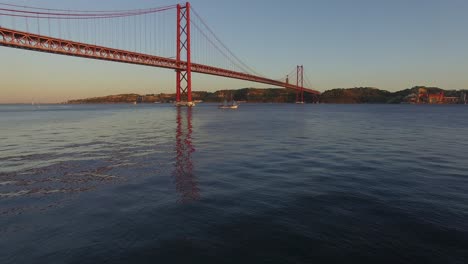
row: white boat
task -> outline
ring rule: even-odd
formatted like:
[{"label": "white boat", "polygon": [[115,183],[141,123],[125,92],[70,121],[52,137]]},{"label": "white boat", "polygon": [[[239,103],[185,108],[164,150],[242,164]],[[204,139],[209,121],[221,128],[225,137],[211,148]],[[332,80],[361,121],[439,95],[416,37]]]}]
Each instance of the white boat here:
[{"label": "white boat", "polygon": [[37,109],[41,108],[40,103],[35,103],[34,99],[31,104],[31,105]]},{"label": "white boat", "polygon": [[218,106],[219,109],[238,109],[239,104],[235,101],[233,99],[232,92],[230,95],[230,102],[227,102],[226,98],[223,103]]},{"label": "white boat", "polygon": [[238,109],[238,105],[239,106],[236,101],[232,101],[228,103],[225,99],[224,101],[225,102],[217,107],[220,109]]},{"label": "white boat", "polygon": [[219,108],[222,109],[238,109],[238,105],[227,105],[229,106],[220,105]]}]

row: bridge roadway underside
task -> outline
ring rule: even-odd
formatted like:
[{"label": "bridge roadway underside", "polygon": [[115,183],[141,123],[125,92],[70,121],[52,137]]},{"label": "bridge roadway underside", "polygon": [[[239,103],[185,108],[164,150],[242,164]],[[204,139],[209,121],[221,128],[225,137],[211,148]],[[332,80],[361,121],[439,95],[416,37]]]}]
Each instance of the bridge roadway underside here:
[{"label": "bridge roadway underside", "polygon": [[[23,32],[0,27],[0,46],[3,46],[28,50],[87,58],[142,65],[164,68],[185,70],[187,66],[186,62],[173,59],[133,52],[88,44]],[[201,64],[191,63],[192,72],[193,72],[230,78],[244,80],[297,90],[302,89],[298,86],[289,84],[267,78],[205,65]],[[310,93],[318,95],[320,92],[310,89],[304,88],[304,92]]]}]

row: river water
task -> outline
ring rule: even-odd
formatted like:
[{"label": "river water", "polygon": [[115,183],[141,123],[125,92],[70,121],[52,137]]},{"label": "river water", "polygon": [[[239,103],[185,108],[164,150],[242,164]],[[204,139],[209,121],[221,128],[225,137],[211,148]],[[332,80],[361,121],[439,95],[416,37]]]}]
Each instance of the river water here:
[{"label": "river water", "polygon": [[237,110],[221,110],[210,104],[201,104],[192,109],[155,105],[0,105],[0,263],[351,263],[468,263],[468,106],[376,105],[326,105],[244,104]]}]

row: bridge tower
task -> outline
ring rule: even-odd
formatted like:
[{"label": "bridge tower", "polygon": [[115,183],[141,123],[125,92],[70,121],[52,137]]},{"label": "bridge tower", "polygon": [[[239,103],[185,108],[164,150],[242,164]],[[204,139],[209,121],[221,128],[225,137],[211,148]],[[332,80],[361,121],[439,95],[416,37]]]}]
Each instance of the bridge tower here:
[{"label": "bridge tower", "polygon": [[[190,18],[190,3],[188,2],[184,5],[177,4],[177,26],[176,55],[176,62],[178,69],[176,69],[176,106],[194,106],[192,99],[192,80],[191,76],[192,72],[191,65],[191,40],[190,33],[191,35]],[[182,63],[181,58],[184,54],[186,57],[186,64]]]},{"label": "bridge tower", "polygon": [[297,66],[297,71],[296,86],[301,88],[296,92],[296,103],[301,104],[305,103],[304,102],[304,95],[303,76],[303,65]]}]

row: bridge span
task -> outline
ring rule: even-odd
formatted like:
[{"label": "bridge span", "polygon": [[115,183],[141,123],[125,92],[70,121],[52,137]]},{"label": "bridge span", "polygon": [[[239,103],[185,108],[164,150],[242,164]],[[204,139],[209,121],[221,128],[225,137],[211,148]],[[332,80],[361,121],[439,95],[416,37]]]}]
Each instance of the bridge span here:
[{"label": "bridge span", "polygon": [[318,91],[304,87],[303,66],[297,66],[296,83],[289,83],[289,76],[281,80],[276,80],[251,73],[232,70],[200,63],[192,62],[191,15],[192,8],[188,2],[183,5],[177,5],[149,10],[127,11],[120,13],[92,13],[88,12],[62,13],[58,10],[45,12],[43,8],[25,7],[14,9],[0,9],[8,13],[0,13],[0,16],[11,16],[25,18],[28,24],[27,18],[48,19],[49,24],[51,19],[59,22],[64,19],[98,19],[131,16],[138,16],[165,11],[174,8],[176,12],[176,56],[171,58],[159,56],[132,51],[76,41],[8,28],[0,27],[0,46],[70,56],[149,66],[176,70],[176,101],[181,105],[192,105],[192,83],[191,76],[192,72],[254,82],[297,90],[297,100],[303,101],[303,92],[319,95]]}]

